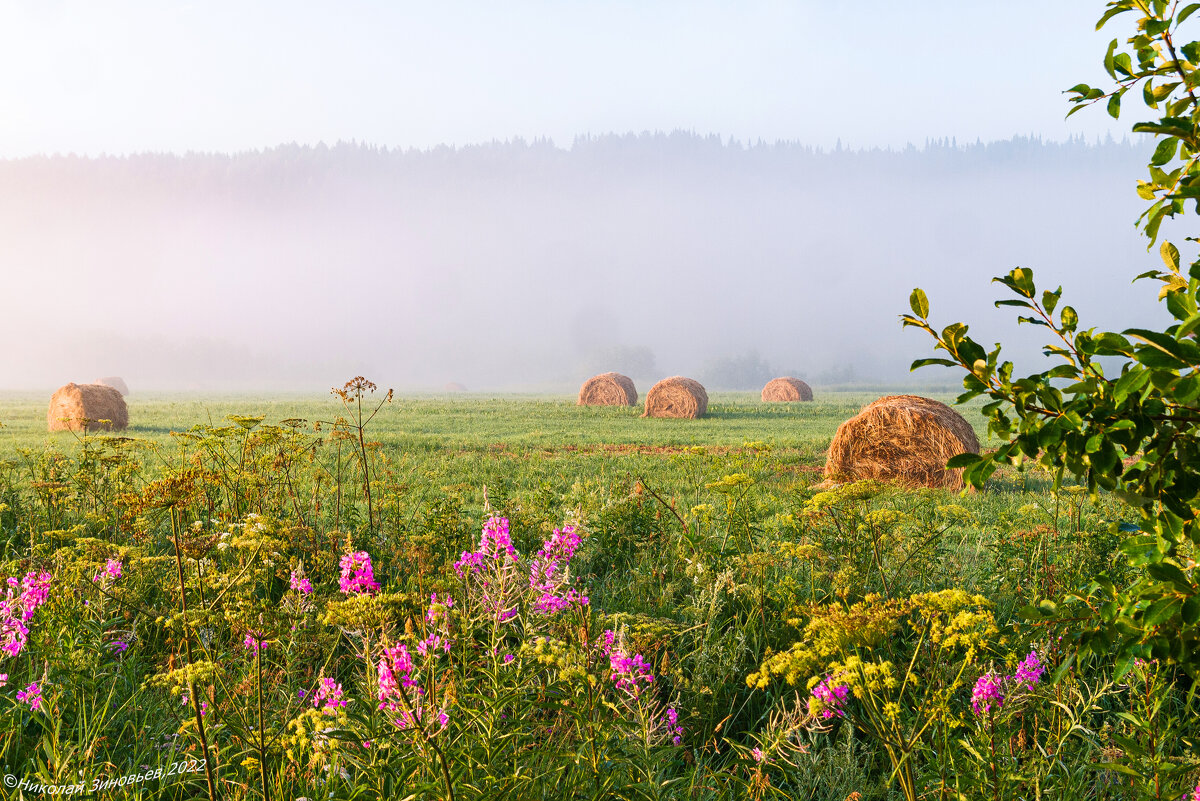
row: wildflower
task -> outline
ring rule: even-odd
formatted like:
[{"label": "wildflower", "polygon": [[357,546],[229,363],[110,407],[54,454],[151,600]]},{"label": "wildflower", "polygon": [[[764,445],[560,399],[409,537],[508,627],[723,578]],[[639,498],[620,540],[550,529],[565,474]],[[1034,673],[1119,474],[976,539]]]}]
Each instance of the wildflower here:
[{"label": "wildflower", "polygon": [[118,653],[124,653],[128,648],[128,643],[123,640],[115,640],[110,643],[108,647]]},{"label": "wildflower", "polygon": [[331,678],[323,678],[316,691],[313,698],[313,707],[321,709],[326,716],[335,716],[339,707],[344,708],[347,704],[343,697],[343,690],[342,685]]},{"label": "wildflower", "polygon": [[464,551],[454,566],[459,577],[467,581],[471,597],[477,597],[483,609],[502,623],[509,621],[519,613],[514,596],[516,591],[517,579],[514,573],[519,556],[512,544],[508,519],[492,516],[484,524],[478,548],[474,551]]},{"label": "wildflower", "polygon": [[399,728],[407,728],[411,721],[401,699],[401,688],[420,688],[412,676],[415,666],[404,643],[391,648],[386,649],[377,666],[378,677],[378,688],[377,695],[380,709],[401,713],[401,717],[394,721]]},{"label": "wildflower", "polygon": [[1029,654],[1026,658],[1018,667],[1012,678],[1019,684],[1024,684],[1027,689],[1031,689],[1039,682],[1041,677],[1044,672],[1044,668],[1040,662],[1036,650],[1031,650]]},{"label": "wildflower", "polygon": [[305,576],[301,567],[300,569],[291,571],[290,576],[290,589],[297,590],[304,595],[309,595],[312,591],[312,587],[311,583]]},{"label": "wildflower", "polygon": [[515,660],[515,656],[512,654],[505,654],[502,660],[504,664],[508,664]]},{"label": "wildflower", "polygon": [[676,709],[672,707],[668,707],[665,712],[664,716],[664,720],[668,734],[672,735],[672,743],[677,746],[681,745],[683,730],[678,721],[678,714]]},{"label": "wildflower", "polygon": [[844,706],[849,694],[849,686],[835,683],[837,677],[830,675],[821,680],[811,691],[812,697],[816,703],[809,705],[818,707],[817,714],[826,719],[845,716]]},{"label": "wildflower", "polygon": [[449,723],[449,717],[445,709],[439,709],[437,717],[439,724],[441,729],[445,729]]},{"label": "wildflower", "polygon": [[341,592],[345,594],[368,594],[376,592],[380,589],[380,585],[375,581],[371,559],[368,553],[363,550],[346,554],[340,559],[341,575],[339,583]]},{"label": "wildflower", "polygon": [[1005,698],[1002,691],[1001,680],[996,674],[989,672],[979,677],[972,693],[972,707],[975,714],[981,716],[992,711],[993,707],[997,710],[1002,708]]},{"label": "wildflower", "polygon": [[304,689],[299,689],[297,694],[299,701],[303,701],[306,697],[307,693]]},{"label": "wildflower", "polygon": [[534,603],[535,610],[546,616],[567,608],[573,603],[587,605],[589,599],[572,588],[561,591],[561,587],[569,580],[568,575],[569,562],[578,548],[581,538],[570,525],[560,530],[556,528],[551,537],[543,543],[543,547],[538,551],[531,564],[529,585],[539,596]]},{"label": "wildflower", "polygon": [[243,642],[244,647],[248,650],[256,652],[266,649],[267,644],[264,640],[264,635],[255,631],[248,631],[245,636]]},{"label": "wildflower", "polygon": [[629,655],[612,630],[605,630],[600,646],[603,652],[610,658],[610,678],[618,689],[635,698],[639,696],[641,691],[641,684],[651,685],[654,680],[653,670],[640,654]]},{"label": "wildflower", "polygon": [[442,600],[438,601],[438,596],[435,591],[430,598],[430,604],[427,610],[426,617],[426,621],[432,625],[444,624],[448,622],[449,610],[454,607],[454,599],[448,595],[443,596]]},{"label": "wildflower", "polygon": [[1200,801],[1200,783],[1198,783],[1196,787],[1192,792],[1189,801]]},{"label": "wildflower", "polygon": [[98,583],[110,583],[110,580],[115,580],[121,578],[123,565],[120,560],[110,558],[106,562],[104,569],[93,577],[93,582]]},{"label": "wildflower", "polygon": [[0,688],[6,685],[9,677],[8,674],[0,674]]},{"label": "wildflower", "polygon": [[18,701],[26,703],[32,711],[36,711],[40,709],[42,698],[42,691],[37,682],[28,685],[24,690],[18,691],[16,696]]},{"label": "wildflower", "polygon": [[758,764],[763,764],[766,760],[766,756],[763,751],[758,746],[751,750],[751,755]]}]

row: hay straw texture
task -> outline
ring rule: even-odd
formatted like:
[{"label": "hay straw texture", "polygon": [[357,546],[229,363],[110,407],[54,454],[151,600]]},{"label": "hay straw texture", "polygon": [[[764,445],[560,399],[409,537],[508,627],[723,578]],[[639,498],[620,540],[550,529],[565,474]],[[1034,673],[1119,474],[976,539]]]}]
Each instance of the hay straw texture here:
[{"label": "hay straw texture", "polygon": [[659,381],[651,388],[646,397],[644,417],[691,418],[703,417],[707,413],[708,397],[704,387],[698,382],[689,378],[676,376]]},{"label": "hay straw texture", "polygon": [[129,396],[129,389],[127,384],[121,377],[115,376],[110,376],[97,379],[92,383],[111,387],[117,390],[123,396]]},{"label": "hay straw texture", "polygon": [[770,380],[762,389],[761,398],[762,402],[779,402],[812,401],[813,395],[810,386],[804,381],[789,377],[781,377]]},{"label": "hay straw texture", "polygon": [[594,376],[583,383],[580,389],[577,405],[600,406],[635,406],[639,397],[634,384],[629,377],[615,372],[608,372]]},{"label": "hay straw texture", "polygon": [[[79,384],[69,383],[56,391],[52,396],[47,414],[48,430],[53,431],[67,430],[78,431],[84,430],[85,420],[88,432],[103,429],[125,429],[128,424],[128,413],[125,401],[120,392],[112,387],[99,384]],[[108,420],[110,423],[100,424],[99,420]]]},{"label": "hay straw texture", "polygon": [[899,395],[881,398],[864,407],[858,415],[840,425],[828,450],[825,475],[834,480],[876,479],[896,482],[910,487],[921,486],[959,490],[963,485],[961,470],[945,470],[945,464],[950,458],[965,452],[979,453],[979,444],[973,428],[964,418],[945,404],[919,396]]}]

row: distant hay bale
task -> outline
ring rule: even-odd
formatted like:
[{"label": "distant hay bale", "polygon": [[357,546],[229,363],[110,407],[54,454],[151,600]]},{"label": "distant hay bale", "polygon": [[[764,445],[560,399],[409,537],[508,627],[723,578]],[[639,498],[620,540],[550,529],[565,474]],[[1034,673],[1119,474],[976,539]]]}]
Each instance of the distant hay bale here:
[{"label": "distant hay bale", "polygon": [[128,413],[126,404],[120,392],[113,387],[100,384],[81,384],[69,383],[53,393],[47,414],[48,430],[53,431],[66,430],[79,431],[85,428],[89,431],[104,429],[120,430],[128,427]]},{"label": "distant hay bale", "polygon": [[883,397],[864,407],[860,413],[839,426],[828,450],[825,475],[834,480],[878,479],[913,486],[959,489],[963,486],[962,470],[948,470],[944,467],[949,459],[964,452],[979,453],[979,444],[973,428],[962,416],[946,405],[930,399],[909,395]]},{"label": "distant hay bale", "polygon": [[121,377],[115,376],[110,376],[97,379],[92,383],[111,387],[117,390],[123,396],[129,396],[129,389],[126,383]]},{"label": "distant hay bale", "polygon": [[762,402],[780,402],[813,401],[812,387],[802,380],[790,377],[781,377],[770,380],[762,389],[761,398]]},{"label": "distant hay bale", "polygon": [[577,405],[600,406],[633,406],[637,404],[638,394],[634,384],[630,378],[617,372],[608,372],[588,378],[580,388]]},{"label": "distant hay bale", "polygon": [[467,387],[460,383],[451,381],[445,384],[443,388],[445,392],[450,392],[459,393],[467,391]]},{"label": "distant hay bale", "polygon": [[677,376],[661,380],[651,388],[646,397],[644,417],[689,418],[701,418],[707,413],[708,397],[704,387],[698,382],[689,378]]}]

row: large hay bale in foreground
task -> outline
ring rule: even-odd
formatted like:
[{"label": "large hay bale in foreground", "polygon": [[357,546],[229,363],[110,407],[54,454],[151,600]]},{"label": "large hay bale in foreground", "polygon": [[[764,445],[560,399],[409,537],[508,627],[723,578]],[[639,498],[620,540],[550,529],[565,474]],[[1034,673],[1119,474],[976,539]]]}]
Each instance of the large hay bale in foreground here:
[{"label": "large hay bale in foreground", "polygon": [[875,479],[900,483],[905,485],[957,489],[963,486],[961,470],[947,470],[944,465],[952,457],[966,452],[979,453],[979,444],[973,428],[962,416],[946,405],[930,399],[909,395],[883,397],[864,407],[858,415],[840,424],[828,450],[825,475],[834,480]]},{"label": "large hay bale in foreground", "polygon": [[617,372],[608,372],[588,378],[580,388],[577,405],[602,406],[633,406],[637,404],[638,394],[634,384],[630,378]]},{"label": "large hay bale in foreground", "polygon": [[811,388],[807,383],[799,379],[790,377],[780,377],[771,380],[762,389],[761,398],[762,402],[780,402],[813,401],[813,394]]},{"label": "large hay bale in foreground", "polygon": [[698,382],[689,378],[677,376],[661,380],[651,388],[646,397],[643,417],[690,418],[701,418],[707,413],[708,397],[704,387]]},{"label": "large hay bale in foreground", "polygon": [[117,376],[110,376],[97,379],[92,383],[111,387],[117,390],[123,396],[129,396],[129,387],[122,378]]},{"label": "large hay bale in foreground", "polygon": [[[113,387],[99,384],[81,384],[69,383],[53,393],[47,414],[48,430],[53,431],[65,430],[82,431],[85,425],[88,431],[104,429],[125,429],[128,424],[128,413],[126,404],[120,392]],[[101,420],[110,421],[104,424]]]}]

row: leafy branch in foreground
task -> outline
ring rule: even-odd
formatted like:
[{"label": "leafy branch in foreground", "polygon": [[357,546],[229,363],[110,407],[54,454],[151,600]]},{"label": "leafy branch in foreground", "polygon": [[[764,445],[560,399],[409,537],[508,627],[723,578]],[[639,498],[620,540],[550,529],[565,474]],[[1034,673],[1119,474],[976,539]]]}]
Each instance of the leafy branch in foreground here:
[{"label": "leafy branch in foreground", "polygon": [[[1099,488],[1114,492],[1136,510],[1139,521],[1115,524],[1124,538],[1121,548],[1134,572],[1134,582],[1121,587],[1105,576],[1063,599],[1063,609],[1048,599],[1029,613],[1086,622],[1074,628],[1083,654],[1117,654],[1117,676],[1125,674],[1135,657],[1165,660],[1195,675],[1200,671],[1200,598],[1194,578],[1194,547],[1200,543],[1200,470],[1200,362],[1200,259],[1183,270],[1177,246],[1164,241],[1159,249],[1165,268],[1137,276],[1161,281],[1160,298],[1174,322],[1162,330],[1134,328],[1119,333],[1081,327],[1075,308],[1060,304],[1062,289],[1038,292],[1031,269],[1018,268],[996,279],[1016,296],[995,303],[1024,310],[1017,322],[1048,328],[1053,335],[1043,352],[1062,361],[1044,372],[1014,378],[1013,363],[1002,360],[1000,344],[989,351],[968,336],[968,326],[958,322],[937,331],[929,321],[929,302],[923,290],[913,290],[903,324],[927,331],[949,358],[917,359],[912,369],[934,363],[967,370],[960,402],[985,395],[989,433],[1002,441],[992,453],[956,456],[948,466],[964,468],[964,480],[980,487],[1000,464],[1020,465],[1034,459],[1061,480],[1065,472],[1082,478],[1093,493]],[[1132,127],[1160,138],[1149,164],[1149,181],[1139,181],[1138,195],[1153,202],[1137,222],[1153,244],[1163,219],[1185,213],[1184,201],[1200,199],[1200,108],[1195,91],[1200,79],[1200,41],[1181,42],[1180,27],[1200,6],[1159,0],[1118,0],[1109,4],[1097,27],[1128,11],[1140,14],[1126,51],[1115,38],[1110,44],[1103,64],[1116,85],[1108,91],[1081,83],[1069,90],[1075,110],[1105,100],[1111,116],[1120,115],[1122,96],[1140,84],[1144,103],[1159,117]]]}]

